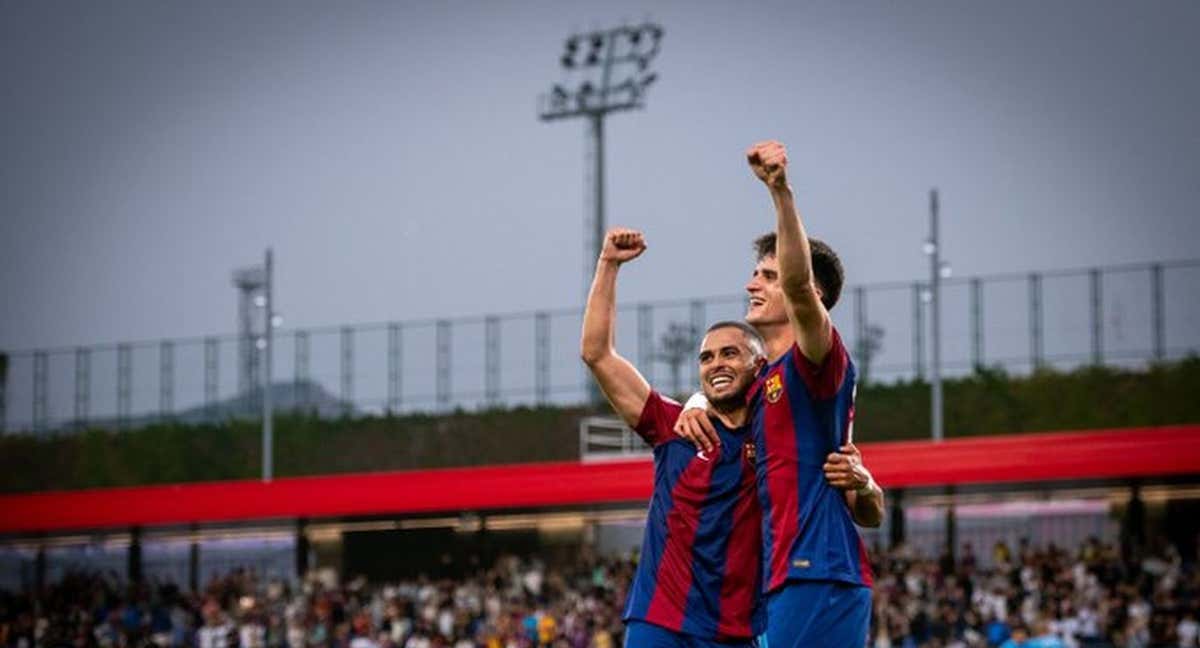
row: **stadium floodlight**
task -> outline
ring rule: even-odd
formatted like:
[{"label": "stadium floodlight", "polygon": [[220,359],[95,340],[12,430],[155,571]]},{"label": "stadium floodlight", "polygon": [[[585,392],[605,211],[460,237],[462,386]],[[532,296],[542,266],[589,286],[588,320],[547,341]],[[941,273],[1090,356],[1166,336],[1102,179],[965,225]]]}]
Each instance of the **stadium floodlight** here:
[{"label": "stadium floodlight", "polygon": [[[640,25],[625,25],[611,29],[572,34],[566,40],[560,63],[565,73],[576,78],[573,83],[554,84],[549,93],[539,96],[539,117],[545,121],[582,117],[589,119],[594,148],[593,227],[593,247],[597,257],[602,244],[605,226],[604,211],[604,188],[603,119],[609,113],[643,108],[646,88],[658,78],[656,74],[646,72],[650,63],[659,53],[664,30],[657,24],[645,23]],[[585,262],[585,294],[590,281],[590,262],[588,258]]]},{"label": "stadium floodlight", "polygon": [[[273,433],[272,364],[273,330],[282,325],[282,317],[273,310],[273,252],[267,248],[263,265],[239,269],[234,272],[233,281],[240,294],[239,306],[240,346],[239,378],[248,402],[253,402],[252,396],[257,388],[262,390],[262,480],[271,481],[273,472]],[[252,309],[262,309],[262,333],[256,331]]]},{"label": "stadium floodlight", "polygon": [[[643,108],[645,91],[657,78],[656,74],[647,72],[650,63],[659,53],[664,32],[661,26],[649,23],[634,26],[622,26],[612,29],[569,35],[559,62],[565,73],[579,77],[574,85],[563,83],[553,85],[550,92],[538,96],[539,116],[544,122],[585,116],[589,121],[593,148],[593,200],[592,245],[587,247],[588,230],[585,226],[585,249],[591,247],[592,259],[584,259],[584,303],[590,285],[591,263],[600,253],[605,233],[603,120],[609,113]],[[593,389],[592,401],[601,402],[600,394]]]}]

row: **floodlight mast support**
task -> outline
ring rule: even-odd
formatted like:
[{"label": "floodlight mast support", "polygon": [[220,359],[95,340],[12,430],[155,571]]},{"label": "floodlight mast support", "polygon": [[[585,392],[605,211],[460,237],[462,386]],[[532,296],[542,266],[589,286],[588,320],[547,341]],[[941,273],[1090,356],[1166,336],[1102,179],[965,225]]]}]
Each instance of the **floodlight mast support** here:
[{"label": "floodlight mast support", "polygon": [[262,365],[264,369],[263,383],[262,460],[262,480],[269,483],[273,477],[273,399],[272,392],[273,370],[273,332],[275,316],[273,298],[273,251],[269,248],[265,251],[265,279],[264,286],[265,306],[265,317],[263,355]]},{"label": "floodlight mast support", "polygon": [[[570,91],[557,83],[549,95],[543,94],[539,99],[539,116],[544,122],[576,117],[587,117],[593,146],[592,247],[593,259],[598,258],[603,245],[606,227],[605,206],[605,177],[604,118],[608,113],[642,108],[644,91],[656,78],[655,74],[647,72],[648,64],[658,53],[663,32],[661,26],[648,23],[635,27],[623,26],[607,30],[571,35],[566,42],[566,50],[561,59],[563,69],[600,68],[599,88],[588,79]],[[613,84],[613,72],[619,66],[636,66],[636,76],[631,76],[618,83]],[[592,272],[589,260],[584,260],[583,303],[586,303]],[[589,43],[592,51],[578,64],[575,59],[581,43]],[[590,396],[593,402],[602,404],[603,398],[593,384]],[[585,250],[588,233],[585,227]]]}]

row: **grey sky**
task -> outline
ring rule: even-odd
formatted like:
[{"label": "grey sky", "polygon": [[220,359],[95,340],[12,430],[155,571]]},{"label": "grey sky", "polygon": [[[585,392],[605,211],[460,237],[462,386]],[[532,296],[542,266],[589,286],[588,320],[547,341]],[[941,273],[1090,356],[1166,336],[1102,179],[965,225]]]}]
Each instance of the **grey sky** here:
[{"label": "grey sky", "polygon": [[561,77],[557,64],[567,32],[652,17],[667,29],[647,110],[609,119],[609,222],[645,228],[651,249],[620,287],[625,300],[734,293],[742,288],[750,263],[748,241],[772,225],[768,201],[740,157],[745,145],[770,136],[789,144],[801,206],[811,230],[840,249],[852,283],[923,277],[927,190],[936,184],[943,191],[945,249],[958,275],[1200,256],[1200,38],[1200,2],[671,3],[648,6],[633,3],[0,2],[0,296],[0,349],[227,332],[234,329],[233,267],[257,261],[268,244],[277,252],[279,305],[289,327],[578,305],[581,287],[585,124],[542,123],[535,118],[535,96]]}]

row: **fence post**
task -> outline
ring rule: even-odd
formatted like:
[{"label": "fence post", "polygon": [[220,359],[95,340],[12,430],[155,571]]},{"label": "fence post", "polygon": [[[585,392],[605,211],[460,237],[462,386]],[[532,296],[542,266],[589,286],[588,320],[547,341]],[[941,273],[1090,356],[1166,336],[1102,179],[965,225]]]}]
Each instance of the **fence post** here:
[{"label": "fence post", "polygon": [[654,385],[654,352],[653,329],[653,306],[646,303],[640,303],[637,310],[638,348],[638,367],[649,384]]},{"label": "fence post", "polygon": [[[858,362],[863,364],[864,369],[868,368],[869,363],[866,357],[867,323],[867,309],[865,288],[860,285],[855,287],[854,293],[855,297],[855,342],[854,353],[858,358]],[[864,375],[862,382],[866,382],[868,377]]]},{"label": "fence post", "polygon": [[1091,340],[1092,362],[1095,366],[1103,363],[1103,313],[1102,290],[1102,275],[1100,269],[1092,269],[1089,273],[1090,295],[1090,305]]},{"label": "fence post", "polygon": [[540,406],[547,404],[549,400],[550,382],[549,378],[550,334],[550,322],[548,312],[536,312],[535,317],[535,402]]},{"label": "fence post", "polygon": [[972,341],[972,364],[975,369],[984,367],[983,326],[983,298],[982,281],[977,277],[970,279],[971,293],[971,319]]},{"label": "fence post", "polygon": [[1165,314],[1163,276],[1163,266],[1157,263],[1152,265],[1151,270],[1153,345],[1154,359],[1160,362],[1164,360],[1166,356],[1165,329]]},{"label": "fence post", "polygon": [[924,328],[923,305],[923,285],[919,282],[914,282],[912,286],[913,339],[913,359],[914,373],[917,380],[925,380],[924,361]]},{"label": "fence post", "polygon": [[402,404],[402,347],[403,337],[402,324],[393,322],[388,325],[388,409],[390,413],[398,413]]},{"label": "fence post", "polygon": [[1042,316],[1042,300],[1041,277],[1039,273],[1031,273],[1028,278],[1029,300],[1030,349],[1031,359],[1031,364],[1033,371],[1041,368],[1043,361]]},{"label": "fence post", "polygon": [[442,319],[438,321],[436,327],[436,399],[439,410],[447,409],[451,399],[451,321]]},{"label": "fence post", "polygon": [[7,433],[7,389],[9,354],[0,350],[0,434]]},{"label": "fence post", "polygon": [[354,371],[354,329],[348,326],[343,326],[340,332],[340,388],[341,408],[343,416],[349,416],[353,413],[354,385],[353,377]]},{"label": "fence post", "polygon": [[35,351],[33,357],[33,432],[43,432],[46,428],[48,413],[48,396],[47,392],[48,374],[48,357],[46,351]]},{"label": "fence post", "polygon": [[497,407],[500,403],[500,327],[498,317],[493,315],[485,318],[485,399],[488,407]]},{"label": "fence post", "polygon": [[90,359],[91,349],[84,347],[78,347],[75,351],[75,363],[74,416],[76,428],[81,430],[86,429],[89,415],[90,393]]},{"label": "fence post", "polygon": [[204,399],[206,418],[210,423],[218,418],[217,405],[218,394],[219,348],[219,340],[214,337],[207,337],[204,342],[205,367],[204,372]]},{"label": "fence post", "polygon": [[[699,300],[692,300],[690,304],[690,321],[697,344],[702,340],[705,331],[707,327],[705,302]],[[691,385],[694,390],[699,384],[699,366],[697,362],[690,362],[689,365],[691,369]]]},{"label": "fence post", "polygon": [[117,391],[118,429],[124,429],[128,426],[131,413],[131,398],[132,368],[131,347],[128,343],[118,344],[117,357]]},{"label": "fence post", "polygon": [[294,341],[294,374],[293,381],[296,392],[294,398],[294,405],[298,410],[307,411],[311,403],[311,383],[309,370],[310,342],[309,332],[304,330],[296,330]]},{"label": "fence post", "polygon": [[159,354],[159,415],[161,419],[169,419],[173,414],[174,390],[174,342],[169,340],[165,340],[160,343]]}]

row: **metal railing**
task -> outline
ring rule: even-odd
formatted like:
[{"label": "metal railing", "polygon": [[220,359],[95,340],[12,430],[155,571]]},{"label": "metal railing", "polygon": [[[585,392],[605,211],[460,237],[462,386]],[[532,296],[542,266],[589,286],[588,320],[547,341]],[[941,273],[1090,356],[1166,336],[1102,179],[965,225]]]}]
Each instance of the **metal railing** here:
[{"label": "metal railing", "polygon": [[[328,417],[535,405],[573,405],[587,400],[589,379],[578,358],[580,308],[456,318],[305,328],[276,333],[273,349],[277,411],[300,409]],[[989,365],[1017,374],[1044,367],[1063,369],[1094,364],[1133,366],[1176,359],[1200,350],[1200,260],[998,275],[946,280],[942,289],[942,352],[944,373],[951,376]],[[0,431],[45,433],[94,427],[127,428],[158,421],[217,422],[232,417],[257,417],[261,391],[256,362],[247,362],[247,354],[261,353],[253,342],[232,334],[213,336],[9,352],[0,393]],[[924,283],[917,281],[848,286],[832,315],[866,381],[922,379],[926,374],[929,346]],[[618,310],[618,346],[662,392],[688,392],[696,382],[694,351],[698,331],[714,320],[742,318],[746,299],[740,294],[697,299],[624,304]]]}]

